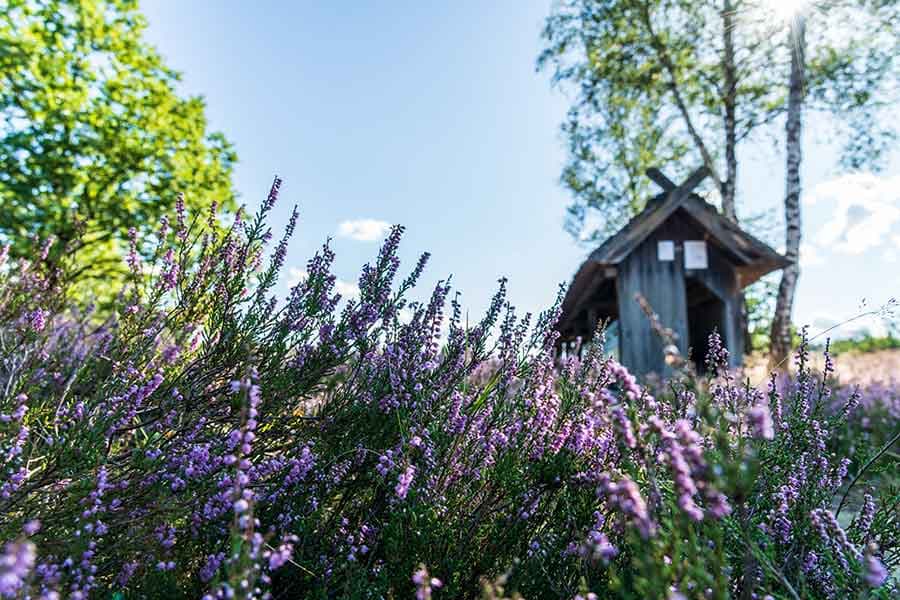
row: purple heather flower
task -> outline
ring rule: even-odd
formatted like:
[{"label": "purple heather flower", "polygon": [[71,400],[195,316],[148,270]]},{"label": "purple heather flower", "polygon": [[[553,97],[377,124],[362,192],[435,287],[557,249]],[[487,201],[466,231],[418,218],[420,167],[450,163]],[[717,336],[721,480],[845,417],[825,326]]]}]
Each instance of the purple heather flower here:
[{"label": "purple heather flower", "polygon": [[224,561],[226,553],[220,552],[208,556],[204,566],[200,569],[199,574],[201,581],[208,582],[212,580]]},{"label": "purple heather flower", "polygon": [[28,318],[29,324],[32,330],[36,332],[40,332],[44,330],[47,324],[46,319],[50,312],[43,309],[39,308],[31,312]]},{"label": "purple heather flower", "polygon": [[874,552],[870,547],[867,551],[864,557],[864,573],[863,577],[865,582],[869,587],[874,588],[880,587],[884,583],[888,576],[888,572],[884,565],[879,558],[875,556]]},{"label": "purple heather flower", "polygon": [[27,542],[8,542],[0,556],[0,597],[7,598],[17,597],[25,582],[34,567],[36,559],[36,553],[34,544]]},{"label": "purple heather flower", "polygon": [[395,493],[398,498],[405,499],[407,495],[415,474],[415,468],[411,465],[407,465],[404,471],[399,475],[397,483],[395,487]]},{"label": "purple heather flower", "polygon": [[26,522],[23,528],[24,533],[28,536],[32,536],[39,531],[41,526],[41,522],[37,519]]},{"label": "purple heather flower", "polygon": [[757,404],[749,409],[747,415],[750,426],[752,436],[756,438],[770,440],[774,438],[774,429],[768,405],[762,404]]},{"label": "purple heather flower", "polygon": [[627,448],[636,448],[637,442],[632,427],[631,422],[625,413],[624,409],[620,406],[613,409],[612,414],[617,431],[621,437],[622,441]]},{"label": "purple heather flower", "polygon": [[274,179],[267,197],[263,204],[262,209],[265,212],[269,211],[277,201],[282,183],[282,179],[277,176]]},{"label": "purple heather flower", "polygon": [[44,242],[40,250],[40,260],[45,261],[49,255],[51,249],[56,240],[54,236],[49,236]]},{"label": "purple heather flower", "polygon": [[295,536],[291,535],[286,538],[277,548],[271,551],[268,560],[269,569],[273,571],[276,570],[291,560],[292,558],[294,547],[294,543],[299,539]]},{"label": "purple heather flower", "polygon": [[438,579],[430,576],[424,565],[420,565],[420,567],[413,573],[412,580],[416,587],[416,600],[431,600],[432,589],[442,587],[443,583]]},{"label": "purple heather flower", "polygon": [[814,509],[810,514],[810,519],[821,540],[832,548],[838,561],[844,569],[848,571],[848,555],[855,560],[861,560],[862,556],[858,549],[850,542],[845,532],[832,512],[826,509]]},{"label": "purple heather flower", "polygon": [[712,497],[707,499],[708,511],[713,518],[720,519],[730,514],[732,510],[731,506],[726,496],[722,493],[717,491],[713,493]]},{"label": "purple heather flower", "polygon": [[140,275],[141,260],[138,251],[138,233],[135,227],[130,227],[128,233],[130,244],[129,253],[127,258],[127,262],[132,273],[136,275]]},{"label": "purple heather flower", "polygon": [[656,528],[649,515],[646,503],[641,495],[637,484],[627,477],[616,483],[609,481],[609,476],[605,475],[598,491],[599,495],[608,499],[612,504],[620,509],[624,514],[637,528],[642,537],[646,539],[653,535]]},{"label": "purple heather flower", "polygon": [[871,493],[865,493],[863,500],[863,505],[858,517],[856,524],[856,528],[864,542],[868,540],[870,536],[870,531],[876,511],[876,505]]},{"label": "purple heather flower", "polygon": [[187,238],[186,216],[185,211],[185,199],[183,193],[179,193],[176,198],[176,217],[177,229],[176,234],[179,240],[183,243]]},{"label": "purple heather flower", "polygon": [[618,555],[619,551],[609,540],[605,534],[593,529],[589,534],[587,540],[583,546],[583,551],[585,555],[593,560],[600,560],[605,564],[609,562]]}]

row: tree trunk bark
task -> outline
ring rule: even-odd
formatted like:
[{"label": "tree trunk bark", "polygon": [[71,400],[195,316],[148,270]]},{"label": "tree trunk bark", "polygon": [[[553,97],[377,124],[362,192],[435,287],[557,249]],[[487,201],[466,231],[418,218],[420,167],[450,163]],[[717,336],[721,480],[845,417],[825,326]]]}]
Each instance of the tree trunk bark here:
[{"label": "tree trunk bark", "polygon": [[777,297],[774,317],[772,322],[770,363],[775,369],[783,366],[791,350],[792,341],[791,330],[791,316],[797,281],[800,273],[799,262],[799,251],[801,240],[801,217],[800,198],[801,190],[800,169],[801,161],[802,113],[805,89],[805,21],[802,15],[797,15],[791,25],[790,37],[791,51],[791,63],[786,130],[786,150],[785,237],[786,257],[791,263],[783,271]]},{"label": "tree trunk bark", "polygon": [[726,170],[725,177],[721,184],[722,206],[724,216],[732,221],[737,222],[735,202],[737,171],[736,146],[737,142],[736,129],[736,72],[734,38],[734,10],[731,0],[724,0],[722,13],[723,25],[723,49],[722,66],[724,86],[724,139]]},{"label": "tree trunk bark", "polygon": [[[723,215],[734,223],[738,222],[736,211],[736,190],[738,167],[736,155],[737,136],[736,132],[737,88],[737,72],[734,41],[735,19],[735,11],[732,0],[722,0],[723,52],[721,65],[724,85],[723,103],[724,107],[724,124],[725,178],[720,184]],[[741,306],[739,326],[743,334],[744,345],[743,352],[749,355],[752,351],[752,338],[749,326],[749,315],[745,293],[741,290],[740,299]]]}]

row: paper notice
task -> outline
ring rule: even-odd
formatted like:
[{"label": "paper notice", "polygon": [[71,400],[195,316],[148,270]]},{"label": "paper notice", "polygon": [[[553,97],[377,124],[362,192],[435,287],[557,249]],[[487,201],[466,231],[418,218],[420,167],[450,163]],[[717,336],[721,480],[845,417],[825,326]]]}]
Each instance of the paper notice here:
[{"label": "paper notice", "polygon": [[658,242],[658,261],[674,261],[674,242],[671,240],[663,240]]},{"label": "paper notice", "polygon": [[708,269],[708,261],[706,241],[684,241],[684,265],[686,269]]}]

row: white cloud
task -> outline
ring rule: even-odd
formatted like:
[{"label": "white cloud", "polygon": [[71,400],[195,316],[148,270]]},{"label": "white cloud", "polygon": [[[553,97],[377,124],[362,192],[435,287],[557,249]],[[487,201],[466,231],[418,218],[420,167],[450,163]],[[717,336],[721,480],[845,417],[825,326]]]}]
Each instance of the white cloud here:
[{"label": "white cloud", "polygon": [[816,266],[824,264],[825,260],[818,247],[813,244],[806,243],[802,243],[800,247],[800,261],[801,267],[805,267]]},{"label": "white cloud", "polygon": [[817,185],[810,194],[804,197],[804,204],[812,206],[825,201],[835,201],[835,206],[831,218],[814,237],[818,246],[831,249],[835,252],[853,255],[857,255],[884,244],[894,224],[900,222],[900,176],[881,177],[870,173],[860,173],[841,176]]},{"label": "white cloud", "polygon": [[868,335],[878,337],[887,335],[888,331],[885,320],[875,315],[869,315],[858,319],[856,315],[850,315],[841,320],[818,313],[811,322],[810,336],[820,336],[814,341],[824,343],[826,338],[837,339],[857,337]]},{"label": "white cloud", "polygon": [[287,284],[289,288],[293,288],[298,284],[304,281],[308,278],[308,273],[306,270],[294,267],[293,267],[288,270],[288,275]]},{"label": "white cloud", "polygon": [[[335,282],[334,291],[341,295],[342,299],[354,299],[359,297],[360,293],[359,287],[355,283],[337,279]],[[288,287],[292,288],[307,279],[309,275],[306,270],[294,267],[289,269],[287,283]]]},{"label": "white cloud", "polygon": [[887,262],[892,263],[897,262],[900,257],[900,234],[891,235],[891,239],[883,255],[883,259]]},{"label": "white cloud", "polygon": [[900,257],[898,257],[898,253],[896,247],[888,247],[882,255],[883,260],[888,263],[896,263]]},{"label": "white cloud", "polygon": [[341,222],[338,227],[337,235],[341,237],[345,237],[359,241],[374,241],[384,236],[390,229],[390,223],[384,221],[372,219],[359,219]]},{"label": "white cloud", "polygon": [[356,284],[338,279],[335,284],[335,291],[340,294],[343,299],[354,299],[359,297],[360,293],[360,289]]}]

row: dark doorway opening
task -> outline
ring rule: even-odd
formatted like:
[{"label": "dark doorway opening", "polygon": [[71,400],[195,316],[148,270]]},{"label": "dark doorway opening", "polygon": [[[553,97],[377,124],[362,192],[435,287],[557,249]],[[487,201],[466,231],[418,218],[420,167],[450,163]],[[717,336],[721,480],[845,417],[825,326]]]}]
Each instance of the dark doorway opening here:
[{"label": "dark doorway opening", "polygon": [[[616,279],[609,277],[600,284],[587,311],[588,315],[587,319],[590,330],[591,344],[603,343],[606,354],[613,351],[618,355],[619,347],[618,301]],[[603,340],[597,338],[597,328],[602,323],[606,324]]]},{"label": "dark doorway opening", "polygon": [[709,336],[716,330],[722,341],[722,345],[727,348],[725,324],[726,306],[723,300],[698,279],[687,277],[686,282],[686,289],[688,309],[688,325],[689,345],[691,349],[691,358],[698,373],[706,372],[706,359],[709,349]]},{"label": "dark doorway opening", "polygon": [[583,358],[588,350],[594,345],[601,343],[596,334],[599,325],[606,323],[604,343],[604,352],[618,354],[619,348],[618,303],[617,291],[615,277],[601,276],[601,280],[595,284],[595,289],[571,310],[575,316],[560,330],[561,338],[557,345],[558,356],[562,359],[572,356]]}]

